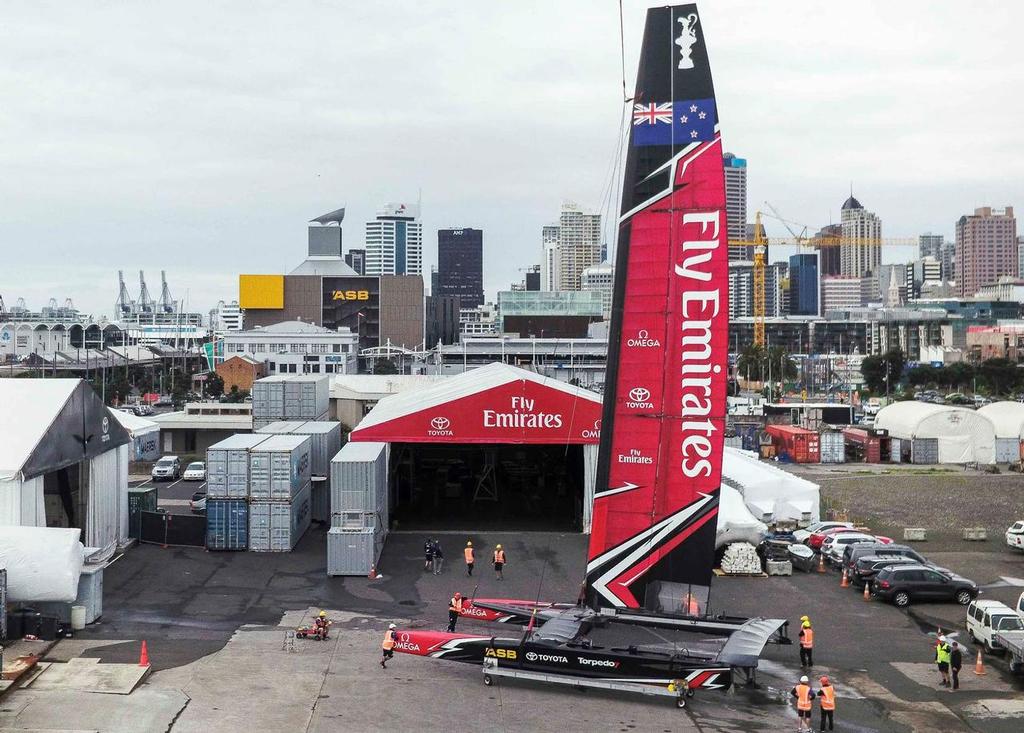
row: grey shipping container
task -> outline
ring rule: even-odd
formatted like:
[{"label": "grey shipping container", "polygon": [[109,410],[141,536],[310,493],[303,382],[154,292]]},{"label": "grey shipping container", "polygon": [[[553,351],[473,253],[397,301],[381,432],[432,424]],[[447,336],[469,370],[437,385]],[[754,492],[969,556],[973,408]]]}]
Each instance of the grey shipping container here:
[{"label": "grey shipping container", "polygon": [[206,549],[213,551],[245,551],[248,547],[249,503],[244,499],[207,499],[206,506],[207,532],[206,537]]},{"label": "grey shipping container", "polygon": [[938,438],[916,438],[912,440],[911,455],[911,462],[915,464],[938,464]]},{"label": "grey shipping container", "polygon": [[287,500],[296,495],[300,489],[308,486],[310,479],[310,437],[303,435],[271,435],[249,452],[250,469],[249,482],[249,497],[253,500],[265,501],[276,500]]},{"label": "grey shipping container", "polygon": [[996,463],[1015,463],[1019,462],[1021,458],[1020,449],[1020,440],[1017,438],[1001,438],[997,437],[995,440],[995,459]]},{"label": "grey shipping container", "polygon": [[902,459],[901,456],[901,440],[897,438],[891,438],[890,443],[890,452],[889,461],[896,463],[900,463]]},{"label": "grey shipping container", "polygon": [[331,518],[330,505],[330,497],[329,478],[316,476],[311,478],[311,519],[316,522],[323,523],[329,522]]},{"label": "grey shipping container", "polygon": [[327,542],[327,575],[332,576],[365,576],[377,565],[386,537],[386,531],[381,528],[374,528],[358,530],[345,530],[338,528],[331,528],[328,533]]},{"label": "grey shipping container", "polygon": [[287,378],[287,375],[274,375],[258,380],[253,383],[251,392],[253,417],[260,420],[268,418],[275,419],[281,419],[284,415],[284,383]]},{"label": "grey shipping container", "polygon": [[820,432],[819,439],[820,462],[832,464],[845,462],[845,438],[841,431],[828,430]]},{"label": "grey shipping container", "polygon": [[289,375],[284,384],[284,412],[282,416],[287,419],[296,419],[313,420],[329,411],[329,392],[330,378],[325,375],[304,375]]},{"label": "grey shipping container", "polygon": [[742,436],[738,435],[732,436],[726,436],[724,442],[725,446],[737,449],[743,449],[743,440]]},{"label": "grey shipping container", "polygon": [[158,504],[157,488],[154,486],[143,488],[129,488],[128,493],[129,537],[139,540],[141,535],[142,511],[156,511]]},{"label": "grey shipping container", "polygon": [[249,550],[256,552],[288,552],[295,546],[310,525],[311,517],[311,500],[310,487],[308,483],[289,501],[249,502]]},{"label": "grey shipping container", "polygon": [[[388,489],[387,480],[388,447],[387,443],[365,442],[350,442],[345,445],[331,461],[331,515],[341,512],[373,512],[386,515],[388,507]],[[383,520],[387,527],[387,519],[384,515]]]},{"label": "grey shipping container", "polygon": [[211,499],[224,499],[229,498],[244,499],[248,496],[249,476],[250,450],[265,441],[269,435],[246,434],[236,434],[213,445],[207,450],[207,497]]},{"label": "grey shipping container", "polygon": [[307,420],[303,421],[276,421],[267,425],[256,428],[260,433],[281,434],[291,434],[308,435],[311,439],[311,476],[330,477],[330,461],[338,452],[341,448],[341,426],[339,422],[333,421]]}]

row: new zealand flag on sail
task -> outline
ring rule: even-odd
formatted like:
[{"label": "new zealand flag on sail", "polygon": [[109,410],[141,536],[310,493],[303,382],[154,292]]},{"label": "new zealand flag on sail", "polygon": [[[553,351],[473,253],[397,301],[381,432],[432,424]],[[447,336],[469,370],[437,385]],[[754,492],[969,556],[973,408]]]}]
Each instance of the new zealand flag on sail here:
[{"label": "new zealand flag on sail", "polygon": [[715,125],[717,117],[714,98],[707,99],[685,100],[675,102],[634,104],[633,117],[633,146],[668,145],[684,146],[689,143],[708,141],[714,139]]}]

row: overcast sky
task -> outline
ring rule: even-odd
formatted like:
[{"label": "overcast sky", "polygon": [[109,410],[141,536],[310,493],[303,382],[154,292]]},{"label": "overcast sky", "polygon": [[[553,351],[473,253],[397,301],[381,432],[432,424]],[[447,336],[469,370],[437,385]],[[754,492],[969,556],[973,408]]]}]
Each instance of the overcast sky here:
[{"label": "overcast sky", "polygon": [[[0,291],[7,305],[24,296],[31,308],[69,296],[88,313],[111,313],[118,269],[126,269],[134,295],[138,268],[146,269],[151,291],[159,290],[159,269],[167,270],[173,294],[199,310],[236,297],[238,272],[287,272],[305,256],[307,219],[345,205],[345,246],[362,245],[364,223],[384,201],[422,201],[427,263],[436,263],[436,229],[470,225],[484,229],[487,297],[523,277],[518,269],[539,261],[541,225],[556,219],[563,199],[600,211],[606,202],[622,107],[617,4],[606,0],[485,2],[246,2],[4,2],[0,38]],[[725,148],[749,160],[750,211],[768,199],[788,218],[816,228],[835,220],[850,187],[865,206],[882,216],[884,236],[915,236],[925,230],[952,236],[955,219],[979,205],[1024,205],[1022,2],[779,2],[716,0],[699,4],[714,73]],[[631,89],[647,3],[625,2],[626,69]],[[885,261],[910,259],[910,250],[890,250]],[[780,225],[769,222],[769,234],[785,235]]]}]

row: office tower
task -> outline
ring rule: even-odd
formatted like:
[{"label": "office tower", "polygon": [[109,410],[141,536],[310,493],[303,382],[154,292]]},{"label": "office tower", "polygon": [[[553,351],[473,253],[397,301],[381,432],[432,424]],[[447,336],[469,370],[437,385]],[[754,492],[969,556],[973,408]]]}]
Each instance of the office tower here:
[{"label": "office tower", "polygon": [[483,249],[483,233],[481,229],[467,228],[438,229],[438,290],[431,295],[455,296],[459,298],[461,308],[473,308],[484,303],[484,294],[482,281]]},{"label": "office tower", "polygon": [[541,290],[548,291],[554,291],[559,289],[559,225],[545,225],[542,230],[542,253],[540,274]]},{"label": "office tower", "polygon": [[905,265],[905,273],[904,282],[907,298],[916,298],[921,297],[922,287],[926,286],[931,287],[938,286],[942,281],[942,264],[940,260],[930,256],[926,256]]},{"label": "office tower", "polygon": [[919,235],[919,255],[921,258],[930,257],[940,260],[944,242],[944,236],[928,233]]},{"label": "office tower", "polygon": [[1024,277],[1024,236],[1018,236],[1017,242],[1018,258],[1018,277]]},{"label": "office tower", "polygon": [[945,281],[952,281],[955,277],[956,249],[956,241],[945,242],[942,248],[941,262],[942,278]]},{"label": "office tower", "polygon": [[[749,262],[740,261],[729,263],[729,318],[754,317],[753,278],[753,265]],[[783,283],[787,276],[788,264],[783,262],[778,262],[765,266],[765,316],[770,318],[784,314],[784,292]]]},{"label": "office tower", "polygon": [[[723,160],[725,179],[727,222],[727,235],[729,240],[741,240],[747,235],[747,161],[730,153],[724,153]],[[750,248],[741,246],[730,246],[728,252],[728,260],[733,261],[748,261],[753,259],[753,253]]]},{"label": "office tower", "polygon": [[974,214],[962,216],[956,223],[956,275],[957,291],[961,297],[973,296],[982,286],[996,283],[1001,276],[1018,276],[1017,234],[1013,208],[1009,206],[1002,210],[985,207],[976,208]]},{"label": "office tower", "polygon": [[354,270],[358,275],[366,275],[366,249],[350,249],[344,256],[345,263]]},{"label": "office tower", "polygon": [[527,291],[541,291],[541,267],[535,265],[527,269],[525,273],[525,285]]},{"label": "office tower", "polygon": [[602,310],[604,319],[609,321],[611,313],[614,279],[614,267],[609,263],[603,263],[586,268],[581,275],[581,291],[597,291],[601,293],[602,299]]},{"label": "office tower", "polygon": [[789,314],[794,315],[818,315],[819,293],[818,270],[818,254],[797,254],[789,257]]},{"label": "office tower", "polygon": [[845,277],[863,277],[866,273],[878,271],[881,263],[881,248],[878,242],[881,238],[881,220],[874,214],[866,210],[857,199],[851,195],[842,206],[841,215],[841,229],[844,242],[840,247],[840,274]]},{"label": "office tower", "polygon": [[837,242],[842,236],[842,224],[830,224],[819,230],[814,236],[811,242],[819,254],[819,277],[836,276],[841,275],[840,254],[840,248]]},{"label": "office tower", "polygon": [[600,263],[601,245],[601,214],[587,213],[571,202],[562,205],[558,230],[557,256],[558,262],[557,290],[576,291],[581,290],[581,274],[586,268]]},{"label": "office tower", "polygon": [[366,275],[422,275],[422,226],[417,208],[403,204],[386,204],[377,213],[376,219],[367,222],[365,231]]}]

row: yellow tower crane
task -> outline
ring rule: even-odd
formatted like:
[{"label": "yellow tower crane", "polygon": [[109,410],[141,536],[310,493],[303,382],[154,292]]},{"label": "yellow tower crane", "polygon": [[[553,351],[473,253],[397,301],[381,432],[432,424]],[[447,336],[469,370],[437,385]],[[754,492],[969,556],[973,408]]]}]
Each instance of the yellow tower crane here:
[{"label": "yellow tower crane", "polygon": [[[802,249],[844,246],[872,246],[917,245],[917,238],[887,238],[823,237],[811,237],[807,235],[808,227],[803,225],[801,233],[797,233],[793,227],[795,223],[781,217],[775,207],[766,202],[772,213],[756,211],[753,240],[728,240],[731,247],[753,247],[753,284],[754,342],[756,346],[764,347],[766,343],[765,328],[766,307],[765,302],[765,277],[767,250],[768,246],[795,246]],[[763,215],[777,219],[784,224],[792,236],[765,238],[762,222]]]}]

